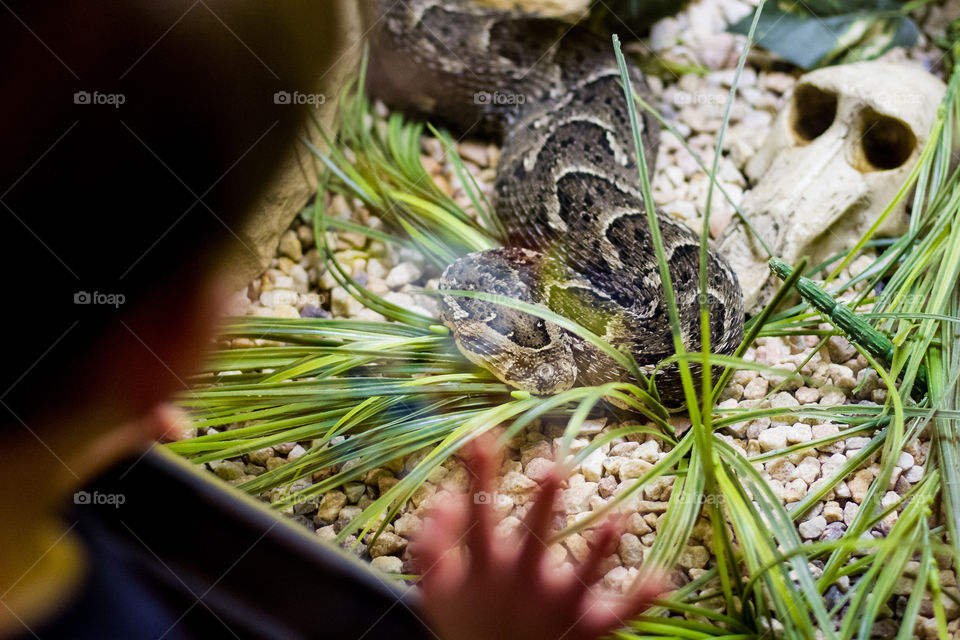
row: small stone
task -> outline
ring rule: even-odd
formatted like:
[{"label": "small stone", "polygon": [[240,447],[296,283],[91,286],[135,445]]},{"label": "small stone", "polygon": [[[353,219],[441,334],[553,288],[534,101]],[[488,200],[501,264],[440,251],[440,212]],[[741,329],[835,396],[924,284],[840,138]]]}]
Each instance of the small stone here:
[{"label": "small stone", "polygon": [[779,458],[766,463],[765,468],[766,473],[773,479],[783,483],[791,481],[796,475],[796,469],[795,465],[785,458]]},{"label": "small stone", "polygon": [[510,471],[502,478],[499,491],[504,494],[511,497],[516,504],[525,504],[533,495],[538,486],[533,480],[521,473],[514,471]]},{"label": "small stone", "polygon": [[698,545],[685,546],[678,559],[677,564],[684,569],[699,568],[704,568],[708,563],[710,555],[706,547]]},{"label": "small stone", "polygon": [[549,441],[544,440],[540,440],[529,445],[522,447],[520,451],[521,458],[521,462],[525,467],[533,458],[543,458],[549,461],[553,456],[553,450]]},{"label": "small stone", "polygon": [[566,513],[572,515],[587,511],[589,508],[591,498],[598,495],[598,486],[596,482],[584,482],[580,484],[574,484],[562,492],[562,501],[563,507]]},{"label": "small stone", "polygon": [[852,523],[859,509],[859,505],[851,500],[845,503],[843,513],[843,521],[846,526],[850,526]]},{"label": "small stone", "polygon": [[403,537],[409,539],[415,536],[421,529],[423,525],[422,521],[416,516],[410,513],[405,513],[395,520],[393,524],[395,533]]},{"label": "small stone", "polygon": [[342,508],[347,504],[347,498],[346,494],[340,491],[335,490],[333,491],[328,491],[322,498],[317,511],[317,518],[321,520],[330,522],[335,521]]},{"label": "small stone", "polygon": [[358,502],[360,498],[364,495],[366,488],[363,483],[349,483],[342,488],[347,498],[349,503],[354,504]]},{"label": "small stone", "polygon": [[407,541],[401,537],[391,532],[384,532],[380,534],[369,548],[369,553],[372,558],[397,554],[406,547]]},{"label": "small stone", "polygon": [[[545,458],[535,458],[526,463],[525,475],[536,483],[541,483],[546,479],[556,466],[554,462]],[[602,465],[602,457],[601,462]]]},{"label": "small stone", "polygon": [[843,511],[837,502],[831,501],[825,504],[821,515],[824,517],[827,523],[840,522],[843,520]]},{"label": "small stone", "polygon": [[801,479],[809,485],[813,483],[820,475],[821,464],[819,460],[812,456],[806,456],[796,468],[796,476]]},{"label": "small stone", "polygon": [[744,388],[743,397],[746,399],[759,399],[764,397],[767,392],[769,384],[766,378],[757,377],[750,381]]},{"label": "small stone", "polygon": [[659,442],[655,440],[650,440],[639,445],[639,446],[632,455],[632,457],[654,464],[659,460],[660,448]]},{"label": "small stone", "polygon": [[605,476],[598,481],[598,491],[601,498],[610,498],[615,492],[618,484],[616,478],[613,476]]},{"label": "small stone", "polygon": [[301,444],[296,444],[287,455],[287,461],[293,461],[298,459],[306,454],[305,448]]},{"label": "small stone", "polygon": [[330,292],[331,310],[333,314],[342,317],[352,317],[365,308],[363,304],[351,295],[342,286],[335,286]]},{"label": "small stone", "polygon": [[605,457],[602,451],[598,448],[589,454],[581,463],[580,467],[585,479],[591,482],[595,482],[599,480],[601,476],[603,468],[603,461]]},{"label": "small stone", "polygon": [[403,562],[399,557],[386,555],[381,555],[383,556],[374,557],[371,562],[371,566],[378,570],[388,574],[399,574],[403,572]]},{"label": "small stone", "polygon": [[478,167],[486,167],[490,165],[490,160],[487,146],[482,144],[470,141],[465,141],[458,144],[458,152],[462,159],[475,163]]},{"label": "small stone", "polygon": [[815,539],[820,537],[826,529],[827,522],[824,516],[818,515],[800,523],[798,527],[801,536],[806,539]]},{"label": "small stone", "polygon": [[292,230],[288,230],[282,234],[279,243],[278,250],[281,254],[285,255],[295,262],[299,262],[303,256],[302,246],[296,232]]},{"label": "small stone", "polygon": [[844,534],[846,530],[846,525],[842,522],[834,522],[827,525],[824,533],[822,536],[822,540],[827,541],[839,540]]},{"label": "small stone", "polygon": [[421,268],[412,262],[403,262],[394,267],[390,271],[385,279],[387,286],[391,288],[397,288],[414,282],[422,276],[423,272]]},{"label": "small stone", "polygon": [[581,534],[572,534],[563,540],[564,545],[577,562],[581,562],[588,557],[591,550],[587,541]]},{"label": "small stone", "polygon": [[855,347],[854,348],[846,338],[841,336],[831,336],[827,342],[827,348],[832,362],[837,363],[844,362],[856,357],[858,353]]},{"label": "small stone", "polygon": [[652,531],[652,529],[640,513],[634,512],[628,518],[626,524],[626,531],[637,536],[642,536]]},{"label": "small stone", "polygon": [[241,478],[246,475],[243,464],[230,460],[215,461],[209,464],[215,475],[226,481],[233,481]]},{"label": "small stone", "polygon": [[785,448],[787,445],[787,431],[788,427],[783,426],[769,428],[759,434],[758,440],[761,450],[765,452]]},{"label": "small stone", "polygon": [[627,459],[620,464],[619,471],[619,475],[621,479],[626,479],[639,478],[650,469],[654,466],[650,463],[639,459]]},{"label": "small stone", "polygon": [[817,402],[820,396],[819,389],[803,386],[795,390],[795,397],[800,404],[808,404]]},{"label": "small stone", "polygon": [[849,488],[854,501],[861,503],[866,496],[870,485],[875,476],[875,472],[871,467],[857,472],[852,479],[847,482]]},{"label": "small stone", "polygon": [[633,566],[638,566],[642,563],[645,552],[645,549],[636,535],[631,533],[625,533],[621,535],[618,553],[624,566],[630,567]]},{"label": "small stone", "polygon": [[812,439],[812,431],[811,426],[804,423],[796,423],[786,429],[786,439],[788,444],[795,444],[807,442]]},{"label": "small stone", "polygon": [[629,585],[629,574],[628,569],[622,566],[619,566],[612,569],[605,575],[603,581],[606,587],[614,591],[621,592],[625,590],[625,587]]},{"label": "small stone", "polygon": [[921,480],[923,476],[924,468],[922,465],[914,465],[904,474],[904,478],[908,483],[913,484],[917,483]]},{"label": "small stone", "polygon": [[910,453],[906,452],[902,452],[899,456],[897,466],[901,468],[904,471],[908,471],[915,465],[914,458]]}]

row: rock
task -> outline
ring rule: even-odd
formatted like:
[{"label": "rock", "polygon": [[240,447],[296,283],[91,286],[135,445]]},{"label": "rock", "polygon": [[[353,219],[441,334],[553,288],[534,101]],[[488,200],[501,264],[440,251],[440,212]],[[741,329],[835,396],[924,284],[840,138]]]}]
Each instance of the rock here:
[{"label": "rock", "polygon": [[615,494],[618,482],[614,476],[603,476],[598,483],[598,492],[601,498],[608,498]]},{"label": "rock", "polygon": [[262,466],[266,466],[268,460],[276,456],[275,450],[271,447],[268,447],[248,453],[247,456],[248,461],[253,464]]},{"label": "rock", "polygon": [[779,458],[766,463],[765,468],[766,473],[773,479],[783,483],[787,483],[796,477],[796,469],[795,465],[785,458]]},{"label": "rock", "polygon": [[502,478],[499,491],[508,496],[517,504],[524,504],[533,496],[538,486],[533,480],[521,473],[514,471],[510,471]]},{"label": "rock", "polygon": [[786,440],[788,444],[795,444],[807,442],[812,439],[812,431],[811,426],[804,423],[796,423],[786,429]]},{"label": "rock", "polygon": [[372,559],[371,564],[374,568],[385,573],[392,574],[399,574],[403,572],[403,561],[398,557],[386,555],[382,555]]},{"label": "rock", "polygon": [[603,468],[603,461],[605,457],[603,453],[600,449],[596,449],[583,460],[580,465],[581,471],[587,481],[595,482],[600,479]]},{"label": "rock", "polygon": [[796,475],[810,486],[820,475],[821,463],[817,458],[810,456],[804,458],[796,468]]},{"label": "rock", "polygon": [[570,483],[572,486],[561,493],[561,498],[564,510],[567,514],[574,515],[588,510],[591,498],[598,495],[598,484],[595,482],[583,482],[579,484]]},{"label": "rock", "polygon": [[634,512],[628,518],[626,524],[626,531],[637,536],[642,536],[652,531],[652,529],[640,513]]},{"label": "rock", "polygon": [[[546,479],[556,466],[553,461],[543,458],[535,458],[526,463],[525,473],[527,477],[537,483],[541,483]],[[602,455],[601,457],[601,465],[602,463]]]},{"label": "rock", "polygon": [[402,262],[390,270],[385,280],[388,287],[393,288],[397,288],[414,282],[422,276],[423,272],[421,268],[412,262]]},{"label": "rock", "polygon": [[379,535],[369,548],[369,553],[372,558],[397,554],[406,547],[408,541],[393,533],[385,531]]},{"label": "rock", "polygon": [[650,440],[639,445],[632,455],[632,457],[654,464],[659,460],[660,448],[659,442],[655,440]]},{"label": "rock", "polygon": [[761,450],[765,452],[785,448],[787,445],[787,431],[788,427],[783,426],[769,428],[759,434],[758,440]]},{"label": "rock", "polygon": [[333,490],[324,494],[319,504],[316,516],[319,520],[331,522],[336,520],[342,508],[346,506],[347,502],[347,497],[345,493],[337,490]]},{"label": "rock", "polygon": [[244,466],[239,462],[228,460],[221,460],[223,461],[211,462],[210,466],[215,475],[226,481],[234,481],[242,478],[245,474]]},{"label": "rock", "polygon": [[630,585],[628,569],[622,566],[618,566],[606,573],[603,579],[604,585],[615,592],[622,592]]},{"label": "rock", "polygon": [[857,350],[850,343],[845,337],[839,336],[831,336],[827,342],[827,348],[832,362],[837,363],[841,363],[856,357],[858,354]]},{"label": "rock", "polygon": [[330,290],[331,310],[335,316],[344,317],[352,317],[356,315],[365,308],[363,304],[352,296],[343,287],[337,286]]},{"label": "rock", "polygon": [[684,569],[699,568],[704,568],[708,563],[710,556],[709,552],[704,546],[696,545],[685,546],[678,559],[677,564]]},{"label": "rock", "polygon": [[804,386],[800,386],[795,392],[795,397],[800,404],[816,403],[820,396],[820,393],[818,389]]},{"label": "rock", "polygon": [[581,562],[588,557],[590,550],[587,540],[581,534],[572,534],[563,540],[564,545],[570,553],[570,554],[577,562]]},{"label": "rock", "polygon": [[620,542],[618,550],[618,554],[624,566],[631,567],[638,567],[642,563],[645,553],[645,549],[636,535],[631,533],[623,533],[620,538]]},{"label": "rock", "polygon": [[395,533],[409,540],[418,534],[423,525],[422,521],[416,516],[410,513],[405,513],[395,520],[393,524]]},{"label": "rock", "polygon": [[349,503],[353,504],[357,503],[364,494],[366,490],[365,484],[357,482],[355,483],[349,483],[344,486],[343,489]]},{"label": "rock", "polygon": [[535,458],[543,458],[549,460],[553,458],[553,450],[550,442],[545,440],[540,440],[529,445],[522,447],[520,451],[521,459],[521,463],[526,467],[529,462]]},{"label": "rock", "polygon": [[285,255],[295,262],[299,262],[303,256],[302,246],[296,232],[292,230],[286,230],[280,238],[279,242],[278,249],[281,254]]},{"label": "rock", "polygon": [[619,469],[619,475],[621,479],[626,479],[639,478],[650,469],[654,466],[650,463],[639,459],[628,459],[621,462]]},{"label": "rock", "polygon": [[850,526],[856,516],[859,509],[859,505],[851,500],[845,503],[843,513],[843,521],[846,526]]},{"label": "rock", "polygon": [[914,457],[910,453],[906,452],[902,452],[899,456],[897,466],[901,468],[903,471],[907,471],[911,469],[914,465]]},{"label": "rock", "polygon": [[769,384],[766,378],[757,377],[750,381],[744,388],[743,397],[746,399],[759,399],[764,397],[767,392]]},{"label": "rock", "polygon": [[921,465],[914,465],[904,474],[904,478],[908,483],[914,484],[918,482],[922,479],[923,475],[924,467]]},{"label": "rock", "polygon": [[828,523],[823,515],[818,515],[800,523],[798,527],[801,536],[806,539],[815,539],[820,537],[824,532]]},{"label": "rock", "polygon": [[856,473],[852,479],[847,482],[849,488],[854,501],[858,504],[862,502],[866,495],[870,485],[875,476],[875,470],[871,468],[862,469]]},{"label": "rock", "polygon": [[842,522],[834,522],[827,525],[821,539],[825,541],[831,541],[840,539],[844,534],[846,530],[846,525]]},{"label": "rock", "polygon": [[286,456],[288,461],[293,461],[298,459],[306,454],[305,448],[301,444],[296,444],[290,451]]},{"label": "rock", "polygon": [[821,515],[824,517],[827,523],[841,522],[843,519],[843,511],[837,502],[831,501],[825,504]]}]

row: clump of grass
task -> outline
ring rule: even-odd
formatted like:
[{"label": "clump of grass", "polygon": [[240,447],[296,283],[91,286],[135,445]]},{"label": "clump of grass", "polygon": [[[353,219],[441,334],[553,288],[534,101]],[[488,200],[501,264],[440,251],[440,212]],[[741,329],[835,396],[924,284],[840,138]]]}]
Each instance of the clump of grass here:
[{"label": "clump of grass", "polygon": [[[566,458],[584,421],[612,397],[635,409],[642,422],[627,421],[603,431],[572,458],[575,465],[605,444],[623,436],[659,438],[667,454],[599,509],[556,534],[558,539],[593,526],[606,514],[626,506],[659,477],[676,478],[648,563],[673,567],[704,514],[711,529],[714,566],[617,634],[623,638],[867,637],[909,560],[920,561],[900,636],[911,638],[925,594],[934,598],[934,614],[946,633],[936,558],[945,547],[958,557],[960,447],[958,440],[960,353],[955,347],[958,309],[960,176],[948,172],[950,143],[958,118],[959,76],[955,74],[929,144],[899,198],[916,186],[910,233],[892,243],[876,243],[869,234],[836,267],[824,285],[830,294],[858,291],[851,305],[873,329],[891,337],[894,349],[887,367],[863,351],[887,387],[886,404],[777,409],[766,406],[721,410],[715,405],[733,368],[750,368],[788,378],[801,376],[800,370],[776,370],[741,358],[757,336],[817,335],[824,341],[841,331],[821,329],[822,316],[805,304],[778,312],[777,308],[806,268],[802,263],[766,309],[748,323],[745,341],[732,357],[710,355],[707,335],[701,352],[686,353],[676,327],[676,306],[671,303],[671,324],[692,428],[678,435],[652,385],[621,383],[578,388],[544,399],[513,391],[463,358],[443,325],[373,295],[337,264],[326,241],[328,229],[361,232],[378,241],[416,248],[438,270],[467,252],[498,246],[503,237],[495,216],[457,154],[450,135],[434,130],[464,184],[476,216],[471,216],[435,186],[421,164],[419,143],[425,127],[394,115],[379,121],[360,90],[343,96],[341,133],[320,156],[324,164],[320,191],[308,213],[331,276],[366,306],[384,315],[390,322],[360,322],[351,320],[236,318],[224,325],[224,337],[266,340],[266,346],[217,351],[182,402],[194,415],[198,429],[216,431],[168,446],[199,464],[238,456],[292,440],[308,445],[304,456],[239,485],[254,496],[269,492],[276,508],[284,510],[392,464],[400,478],[339,533],[340,541],[377,534],[417,493],[437,467],[477,436],[501,426],[504,444],[539,420],[564,425],[558,459]],[[870,442],[788,511],[754,466],[852,436],[867,435]],[[879,472],[846,535],[830,542],[802,543],[795,524],[853,471],[879,456]],[[787,414],[842,424],[841,433],[748,458],[719,435],[730,424]],[[881,503],[901,449],[928,428],[935,432],[935,453],[921,481],[895,505]],[[326,190],[357,198],[389,224],[388,233],[330,217],[323,205]],[[482,294],[470,294],[531,312],[579,333],[631,367],[630,359],[566,318]],[[865,248],[880,251],[872,267],[848,282],[837,282],[841,268]],[[821,594],[844,577],[852,582],[841,602],[829,611]],[[897,508],[901,513],[885,540],[863,537]],[[926,368],[929,388],[915,400],[911,394],[921,366]],[[649,213],[653,211],[649,179],[640,154],[641,182]],[[695,382],[686,365],[701,363],[703,378]],[[661,250],[658,255],[669,300],[669,276]],[[728,368],[715,382],[710,364]],[[706,282],[702,258],[699,282]]]}]

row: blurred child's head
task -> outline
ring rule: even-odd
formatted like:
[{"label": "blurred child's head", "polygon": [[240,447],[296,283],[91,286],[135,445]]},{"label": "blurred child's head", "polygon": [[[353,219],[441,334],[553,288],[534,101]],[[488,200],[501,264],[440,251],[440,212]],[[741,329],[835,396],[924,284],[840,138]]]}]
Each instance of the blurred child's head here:
[{"label": "blurred child's head", "polygon": [[0,398],[0,461],[40,442],[51,455],[36,465],[66,461],[76,476],[83,476],[158,435],[157,405],[186,386],[186,378],[200,360],[211,337],[222,298],[217,284],[227,251],[249,251],[237,237],[242,221],[285,153],[291,150],[302,111],[274,99],[276,91],[307,91],[335,60],[337,32],[333,3],[304,0],[242,2],[177,0],[163,3],[7,2],[8,17],[0,25],[0,49],[6,62],[0,81],[0,221],[5,300]]}]

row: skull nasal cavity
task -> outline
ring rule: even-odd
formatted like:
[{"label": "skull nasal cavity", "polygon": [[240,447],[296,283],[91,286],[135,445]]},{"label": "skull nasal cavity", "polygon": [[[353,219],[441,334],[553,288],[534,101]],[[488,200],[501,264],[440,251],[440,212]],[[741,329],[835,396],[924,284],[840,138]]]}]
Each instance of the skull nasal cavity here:
[{"label": "skull nasal cavity", "polygon": [[899,119],[881,114],[867,106],[860,114],[860,147],[857,160],[858,168],[864,171],[875,170],[890,170],[900,167],[909,159],[916,146],[916,138],[908,125]]},{"label": "skull nasal cavity", "polygon": [[801,84],[796,88],[793,100],[792,119],[793,131],[798,138],[803,141],[812,141],[828,129],[835,119],[838,99],[836,94],[808,84]]}]

